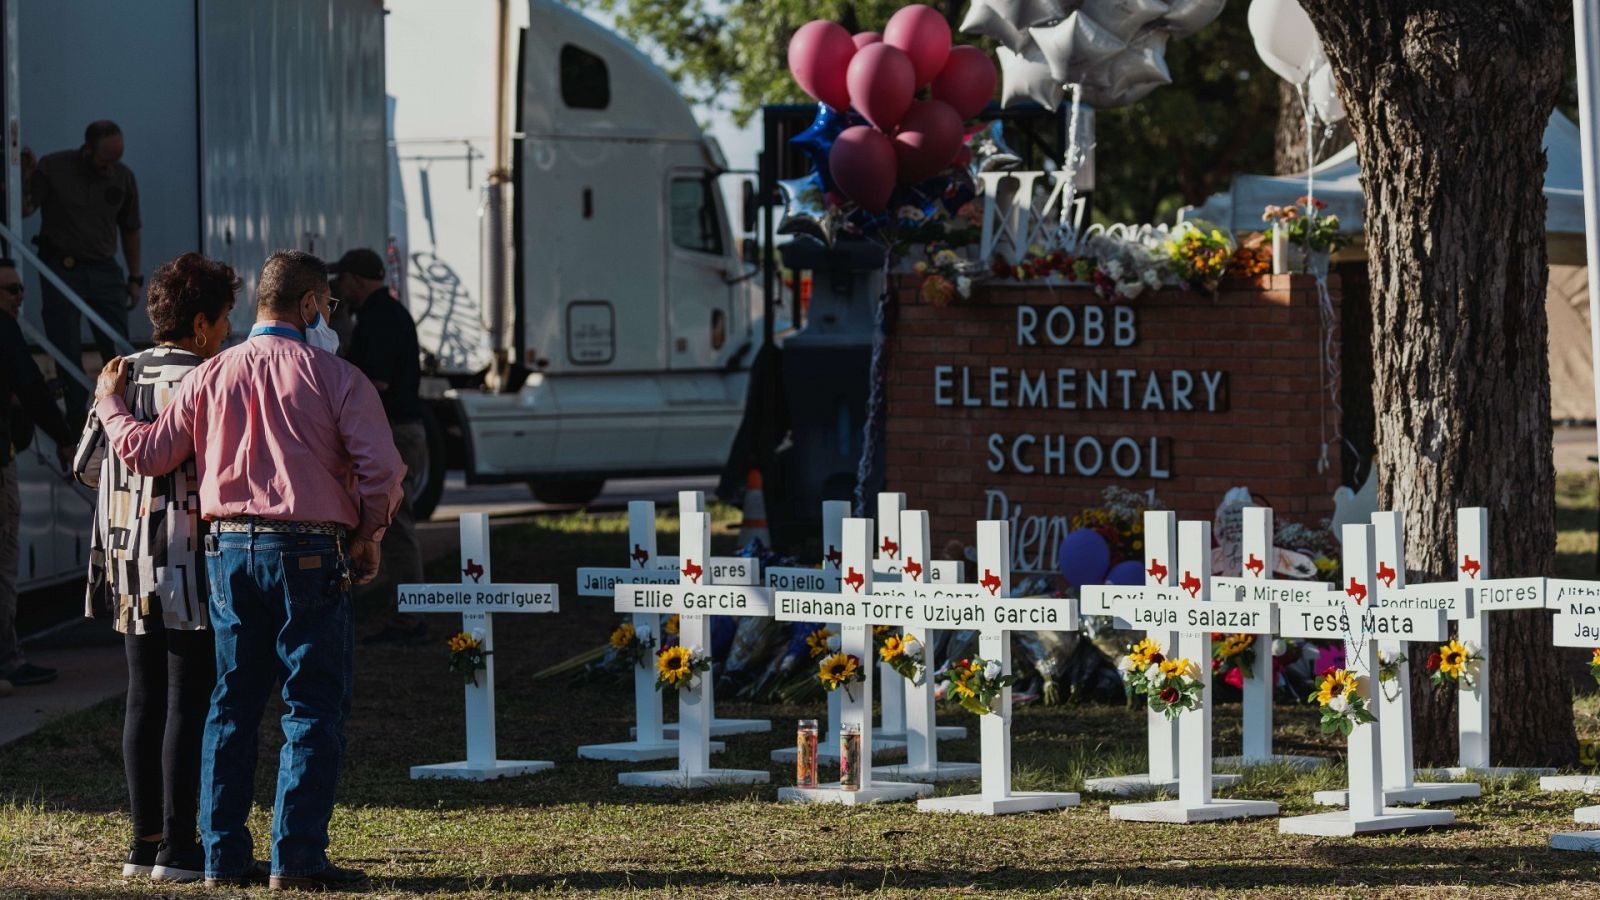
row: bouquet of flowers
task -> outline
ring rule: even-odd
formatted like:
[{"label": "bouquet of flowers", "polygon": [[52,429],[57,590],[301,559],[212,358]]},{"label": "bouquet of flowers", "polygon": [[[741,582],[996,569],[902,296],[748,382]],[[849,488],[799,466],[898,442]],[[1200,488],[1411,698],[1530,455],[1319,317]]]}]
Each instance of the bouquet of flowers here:
[{"label": "bouquet of flowers", "polygon": [[820,658],[828,653],[839,649],[839,637],[828,627],[822,626],[811,632],[806,638],[807,649],[812,659]]},{"label": "bouquet of flowers", "polygon": [[620,669],[627,669],[636,666],[647,668],[655,646],[655,638],[647,631],[641,634],[637,632],[632,622],[624,621],[613,630],[609,638],[609,643],[614,652],[611,664]]},{"label": "bouquet of flowers", "polygon": [[1324,734],[1339,733],[1347,737],[1357,725],[1373,722],[1377,719],[1368,709],[1366,700],[1359,691],[1359,680],[1353,672],[1340,668],[1328,672],[1322,679],[1318,691],[1310,696],[1310,700],[1319,704],[1321,711],[1321,729]]},{"label": "bouquet of flowers", "polygon": [[1015,674],[1004,674],[999,661],[988,661],[975,657],[962,659],[952,664],[937,676],[936,681],[948,684],[947,697],[952,698],[963,708],[976,715],[989,715],[1002,690],[1015,684],[1020,678]]},{"label": "bouquet of flowers", "polygon": [[1171,719],[1177,718],[1182,712],[1198,709],[1202,701],[1203,686],[1200,681],[1200,670],[1187,658],[1168,658],[1159,644],[1146,637],[1138,643],[1117,663],[1131,692],[1145,697],[1149,708]]},{"label": "bouquet of flowers", "polygon": [[1235,250],[1234,242],[1218,228],[1202,221],[1187,221],[1179,224],[1164,245],[1167,257],[1178,279],[1190,289],[1214,292],[1232,260]]},{"label": "bouquet of flowers", "polygon": [[1265,207],[1262,218],[1276,227],[1285,229],[1289,242],[1317,252],[1337,252],[1347,241],[1339,232],[1340,222],[1337,214],[1321,215],[1320,211],[1328,207],[1325,203],[1302,195],[1291,205],[1282,207],[1271,205]]},{"label": "bouquet of flowers", "polygon": [[1228,265],[1225,275],[1229,277],[1255,277],[1271,274],[1273,259],[1270,243],[1261,232],[1253,232],[1241,240]]},{"label": "bouquet of flowers", "polygon": [[1399,679],[1404,677],[1402,670],[1408,660],[1405,651],[1393,652],[1380,650],[1378,654],[1379,660],[1379,682],[1386,698],[1391,701],[1397,699],[1399,695]]},{"label": "bouquet of flowers", "polygon": [[902,635],[889,634],[878,649],[879,657],[899,675],[916,685],[922,685],[924,677],[923,646],[915,634],[908,632]]},{"label": "bouquet of flowers", "polygon": [[657,691],[667,688],[680,689],[693,689],[699,676],[711,669],[711,660],[707,655],[689,649],[680,644],[662,649],[657,655]]},{"label": "bouquet of flowers", "polygon": [[973,285],[974,264],[963,259],[952,248],[934,250],[929,261],[918,261],[913,266],[913,273],[924,277],[919,293],[923,300],[933,306],[941,307],[950,305],[958,296],[963,299],[970,298]]},{"label": "bouquet of flowers", "polygon": [[1469,641],[1464,644],[1455,638],[1438,648],[1427,660],[1427,667],[1430,673],[1430,680],[1435,686],[1462,685],[1472,689],[1483,658],[1474,643]]},{"label": "bouquet of flowers", "polygon": [[840,652],[836,652],[821,661],[818,670],[818,677],[823,687],[828,691],[844,689],[849,697],[849,685],[865,681],[865,671],[858,657]]},{"label": "bouquet of flowers", "polygon": [[1090,528],[1100,533],[1111,549],[1110,565],[1114,566],[1125,559],[1142,559],[1144,551],[1143,517],[1146,510],[1162,508],[1159,502],[1151,500],[1147,495],[1111,485],[1102,492],[1103,506],[1085,509],[1070,519],[1070,530]]},{"label": "bouquet of flowers", "polygon": [[448,637],[449,659],[448,666],[449,670],[461,676],[467,684],[477,686],[476,673],[487,668],[487,659],[492,652],[484,648],[484,636],[481,632],[475,631],[471,633],[461,632]]},{"label": "bouquet of flowers", "polygon": [[1134,300],[1147,289],[1158,290],[1163,284],[1163,256],[1159,248],[1165,237],[1153,232],[1149,237],[1132,238],[1104,231],[1091,239],[1089,245],[1097,264],[1092,274],[1092,281],[1097,297],[1111,303]]},{"label": "bouquet of flowers", "polygon": [[1251,677],[1256,658],[1255,636],[1251,634],[1233,634],[1213,633],[1211,644],[1213,673],[1222,675],[1233,687],[1242,687],[1242,679]]}]

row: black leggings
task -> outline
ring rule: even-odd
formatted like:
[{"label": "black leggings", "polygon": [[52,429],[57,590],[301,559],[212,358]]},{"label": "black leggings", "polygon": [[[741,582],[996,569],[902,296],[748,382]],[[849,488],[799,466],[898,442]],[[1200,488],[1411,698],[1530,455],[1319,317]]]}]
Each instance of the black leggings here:
[{"label": "black leggings", "polygon": [[147,634],[125,634],[129,679],[123,735],[123,749],[135,837],[160,834],[178,846],[197,841],[197,811],[203,731],[216,678],[213,635],[210,630],[184,631],[164,629],[159,614],[146,619]]}]

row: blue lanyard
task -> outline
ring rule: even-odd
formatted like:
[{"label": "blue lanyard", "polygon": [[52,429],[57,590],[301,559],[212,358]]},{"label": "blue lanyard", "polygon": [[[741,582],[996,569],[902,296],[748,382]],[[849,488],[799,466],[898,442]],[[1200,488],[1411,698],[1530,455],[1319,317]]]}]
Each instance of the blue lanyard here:
[{"label": "blue lanyard", "polygon": [[287,338],[305,343],[306,337],[297,329],[271,325],[255,325],[247,335],[251,339],[260,335],[269,335]]}]

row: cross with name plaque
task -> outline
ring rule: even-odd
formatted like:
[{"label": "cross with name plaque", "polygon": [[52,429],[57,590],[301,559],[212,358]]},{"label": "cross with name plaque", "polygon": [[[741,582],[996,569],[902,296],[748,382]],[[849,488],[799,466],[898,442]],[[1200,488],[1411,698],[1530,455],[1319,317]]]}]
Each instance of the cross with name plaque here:
[{"label": "cross with name plaque", "polygon": [[[616,612],[679,615],[679,645],[696,655],[710,654],[709,615],[771,615],[769,592],[760,587],[716,584],[708,565],[710,545],[710,516],[703,512],[692,512],[681,515],[679,583],[675,585],[619,584],[614,587]],[[770,775],[765,771],[710,768],[709,760],[712,710],[710,686],[715,671],[707,670],[679,689],[678,769],[668,771],[619,773],[619,783],[626,786],[691,788],[715,784],[766,784]]]},{"label": "cross with name plaque", "polygon": [[1190,660],[1201,686],[1199,707],[1179,713],[1178,797],[1174,800],[1111,805],[1110,814],[1119,820],[1186,824],[1240,818],[1278,815],[1277,802],[1240,799],[1218,799],[1213,796],[1212,725],[1213,696],[1210,663],[1211,633],[1218,631],[1270,637],[1275,631],[1275,605],[1245,600],[1210,602],[1211,524],[1202,520],[1179,523],[1178,550],[1173,569],[1183,571],[1176,588],[1143,589],[1108,598],[1112,613],[1130,627],[1178,634],[1176,645],[1162,645],[1165,656]]},{"label": "cross with name plaque", "polygon": [[1346,647],[1346,669],[1358,676],[1357,691],[1376,720],[1355,725],[1348,737],[1347,759],[1349,784],[1347,809],[1280,819],[1279,832],[1325,836],[1346,836],[1453,824],[1456,818],[1451,810],[1394,808],[1385,804],[1380,726],[1384,724],[1382,709],[1377,704],[1379,666],[1376,648],[1380,639],[1416,641],[1441,640],[1447,631],[1444,610],[1373,606],[1371,586],[1376,582],[1374,530],[1371,525],[1347,524],[1342,527],[1343,599],[1338,607],[1287,607],[1282,611],[1278,632],[1284,636],[1344,640]]},{"label": "cross with name plaque", "polygon": [[[1272,508],[1251,506],[1242,509],[1242,570],[1239,578],[1213,578],[1212,589],[1224,597],[1237,596],[1245,600],[1283,604],[1308,603],[1326,605],[1324,586],[1319,582],[1273,578],[1277,555],[1273,539],[1275,533]],[[1218,758],[1215,764],[1226,767],[1281,764],[1305,771],[1331,762],[1325,757],[1273,753],[1273,712],[1276,681],[1270,635],[1256,639],[1253,665],[1243,680],[1242,691],[1243,728],[1241,755]]]},{"label": "cross with name plaque", "polygon": [[497,613],[554,613],[560,611],[558,586],[547,584],[495,584],[489,559],[490,529],[487,513],[464,513],[459,520],[463,579],[460,584],[399,585],[398,610],[411,613],[460,612],[463,632],[476,636],[485,652],[484,667],[465,688],[467,754],[464,761],[410,767],[411,779],[449,779],[482,781],[533,773],[553,768],[553,762],[501,760],[497,758],[494,691],[493,616]]},{"label": "cross with name plaque", "polygon": [[[1384,804],[1440,802],[1481,796],[1481,786],[1473,781],[1443,782],[1416,781],[1415,774],[1407,637],[1398,634],[1378,640],[1379,658],[1392,657],[1402,661],[1391,682],[1376,687],[1380,735]],[[1374,606],[1427,610],[1469,610],[1473,592],[1463,584],[1453,582],[1407,588],[1403,512],[1381,511],[1372,514],[1377,563],[1370,601]],[[1317,791],[1313,798],[1319,805],[1344,806],[1348,804],[1348,790]],[[1329,592],[1329,597],[1338,598],[1338,592]]]},{"label": "cross with name plaque", "polygon": [[[1581,588],[1567,580],[1550,579],[1558,587],[1551,594],[1559,592],[1564,595],[1556,615],[1552,617],[1553,641],[1554,646],[1592,649],[1600,646],[1600,611],[1595,611],[1593,595],[1585,596],[1589,590],[1600,588],[1600,584],[1589,583],[1591,588]],[[1551,848],[1557,850],[1600,853],[1600,830],[1556,833],[1550,840]],[[1579,824],[1600,824],[1600,805],[1578,808],[1573,816]],[[1566,788],[1546,787],[1551,778],[1541,778],[1541,787],[1548,790],[1561,789],[1589,789],[1577,786]],[[1596,776],[1562,776],[1569,778],[1593,778]]]},{"label": "cross with name plaque", "polygon": [[[1144,514],[1145,586],[1084,586],[1081,590],[1083,615],[1114,616],[1110,598],[1139,596],[1154,599],[1168,598],[1178,584],[1177,550],[1178,546],[1178,519],[1172,511],[1147,510]],[[1147,773],[1087,778],[1084,785],[1089,791],[1124,796],[1160,791],[1174,792],[1178,787],[1179,734],[1177,721],[1147,708]],[[1178,636],[1174,630],[1147,630],[1145,636],[1169,651],[1177,646]],[[1213,773],[1212,787],[1230,786],[1242,780],[1241,775]]]},{"label": "cross with name plaque", "polygon": [[[675,565],[657,554],[656,505],[650,501],[630,501],[628,508],[628,567],[585,567],[577,570],[578,596],[614,599],[616,584],[678,584],[680,577]],[[580,759],[635,762],[676,758],[678,754],[678,742],[664,733],[662,692],[655,689],[656,675],[652,654],[646,665],[633,666],[635,722],[632,741],[579,746],[577,752]],[[659,613],[640,611],[630,615],[636,637],[642,641],[651,641],[658,651],[663,636]],[[711,741],[710,752],[719,752],[725,747],[721,742]]]}]

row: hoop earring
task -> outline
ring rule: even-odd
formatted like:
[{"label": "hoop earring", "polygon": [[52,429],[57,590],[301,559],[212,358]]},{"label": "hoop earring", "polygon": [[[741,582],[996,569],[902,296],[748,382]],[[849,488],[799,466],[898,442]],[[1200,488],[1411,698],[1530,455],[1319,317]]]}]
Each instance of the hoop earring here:
[{"label": "hoop earring", "polygon": [[206,336],[202,333],[197,335],[196,349],[204,349],[206,345]]}]

